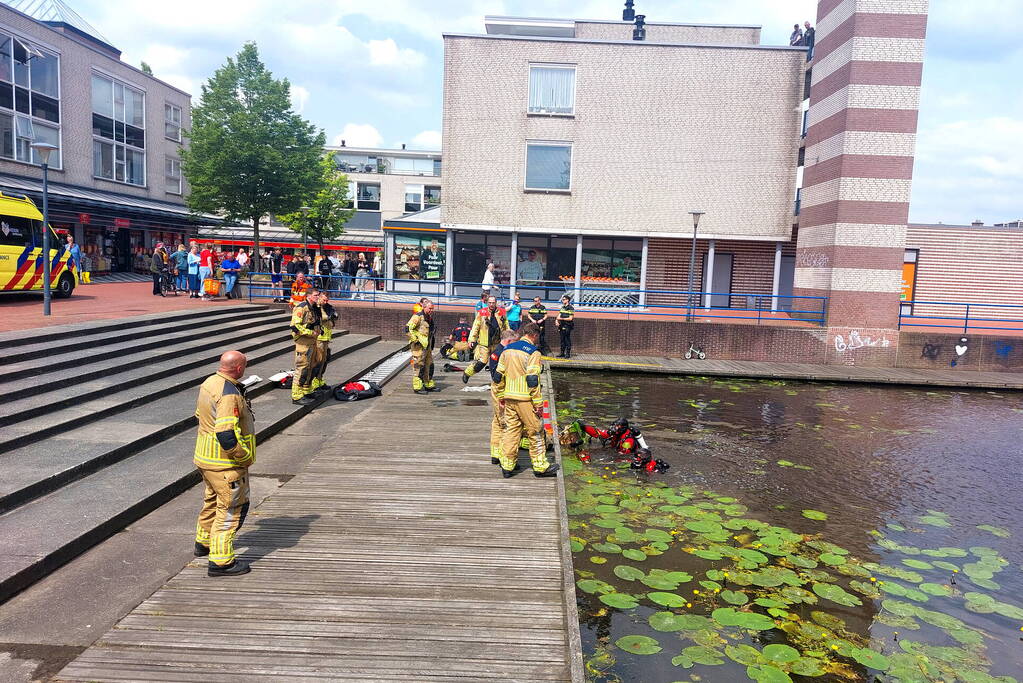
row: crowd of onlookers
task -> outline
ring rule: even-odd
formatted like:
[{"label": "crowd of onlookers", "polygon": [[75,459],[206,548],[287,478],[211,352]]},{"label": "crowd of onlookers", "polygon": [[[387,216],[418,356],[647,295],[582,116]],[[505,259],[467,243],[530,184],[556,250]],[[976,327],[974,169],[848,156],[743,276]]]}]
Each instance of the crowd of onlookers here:
[{"label": "crowd of onlookers", "polygon": [[815,30],[811,25],[809,21],[805,21],[802,28],[798,23],[794,25],[794,29],[790,37],[790,46],[802,46],[807,48],[808,52],[807,60],[812,59],[812,53],[815,40]]},{"label": "crowd of onlookers", "polygon": [[[300,274],[318,286],[335,294],[337,298],[364,299],[373,289],[382,289],[383,254],[379,250],[370,259],[362,252],[333,251],[329,253],[297,255],[285,262],[285,258],[280,248],[273,248],[269,255],[264,266],[271,277],[271,282],[275,285],[281,285],[287,275],[290,282]],[[274,300],[287,300],[286,293],[281,289],[281,295]]]}]

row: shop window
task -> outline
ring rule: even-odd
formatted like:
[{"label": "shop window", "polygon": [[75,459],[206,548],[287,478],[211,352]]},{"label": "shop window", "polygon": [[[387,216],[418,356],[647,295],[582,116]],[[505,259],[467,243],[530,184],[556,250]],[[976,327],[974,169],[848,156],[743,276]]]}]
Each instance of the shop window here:
[{"label": "shop window", "polygon": [[576,254],[576,240],[572,238],[552,238],[537,236],[520,235],[517,246],[516,283],[523,298],[531,298],[538,295],[546,299],[557,299],[563,294],[566,288],[574,286]]},{"label": "shop window", "polygon": [[525,181],[525,190],[545,190],[566,191],[570,190],[571,182],[571,167],[572,147],[571,143],[559,142],[528,142],[527,147]]},{"label": "shop window", "polygon": [[357,183],[357,209],[377,211],[380,210],[380,185],[373,183]]},{"label": "shop window", "polygon": [[495,263],[495,278],[500,286],[506,287],[510,279],[511,235],[505,235],[478,233],[457,233],[455,237],[454,278],[461,286],[459,292],[478,294],[484,271],[488,263]]},{"label": "shop window", "polygon": [[623,282],[624,283],[638,283],[642,266],[642,242],[637,240],[585,239],[583,241],[581,276],[585,280]]},{"label": "shop window", "polygon": [[423,236],[419,234],[395,233],[394,238],[394,279],[409,280],[443,281],[445,277],[446,259],[446,244],[444,235]]}]

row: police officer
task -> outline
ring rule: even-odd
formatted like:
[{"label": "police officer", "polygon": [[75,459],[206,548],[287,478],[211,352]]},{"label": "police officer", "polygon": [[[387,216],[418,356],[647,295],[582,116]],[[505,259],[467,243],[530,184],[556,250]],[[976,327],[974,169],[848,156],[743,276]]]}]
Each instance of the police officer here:
[{"label": "police officer", "polygon": [[537,345],[539,330],[535,324],[527,323],[521,330],[521,340],[509,344],[500,355],[496,371],[498,380],[496,393],[503,412],[505,427],[500,456],[500,462],[503,478],[510,478],[519,468],[517,459],[521,436],[525,435],[529,440],[529,451],[534,477],[555,477],[559,466],[548,461],[541,420],[543,401],[540,387],[541,355]]},{"label": "police officer", "polygon": [[326,387],[327,383],[323,379],[326,368],[330,360],[330,345],[333,330],[339,317],[337,311],[329,302],[327,291],[319,291],[316,303],[319,311],[321,326],[321,331],[317,338],[317,355],[316,366],[311,385],[314,392]]},{"label": "police officer", "polygon": [[546,342],[545,330],[547,317],[547,309],[543,304],[540,296],[534,297],[532,306],[527,311],[527,320],[537,325],[539,329],[539,347],[542,354],[549,354],[550,352]]},{"label": "police officer", "polygon": [[566,294],[561,299],[561,307],[556,322],[560,335],[560,349],[559,358],[570,358],[572,346],[571,334],[574,327],[574,307],[572,306],[570,296]]},{"label": "police officer", "polygon": [[294,306],[290,327],[295,345],[295,374],[292,381],[292,402],[299,405],[310,405],[316,401],[311,395],[313,391],[312,383],[319,355],[317,350],[318,338],[322,331],[321,317],[319,307],[313,302],[318,302],[318,289],[308,289],[306,297]]},{"label": "police officer", "polygon": [[427,299],[422,305],[421,311],[413,313],[406,326],[408,335],[411,345],[413,375],[412,386],[415,394],[437,391],[433,375],[434,368],[432,357],[435,339],[435,327],[433,315],[434,303]]},{"label": "police officer", "polygon": [[193,462],[199,470],[205,484],[204,502],[197,521],[194,552],[195,557],[209,556],[207,575],[211,577],[234,576],[249,573],[249,563],[236,560],[233,545],[234,536],[244,521],[249,507],[249,492],[248,469],[254,462],[256,451],[254,421],[244,388],[238,381],[246,370],[247,358],[239,351],[228,351],[221,356],[217,373],[204,380],[200,388],[195,415],[199,422]]},{"label": "police officer", "polygon": [[487,300],[487,306],[481,309],[476,317],[468,340],[474,351],[474,362],[465,369],[462,378],[463,383],[468,383],[470,377],[486,367],[491,353],[499,342],[503,331],[510,329],[506,314],[503,308],[498,307],[496,297],[490,296]]},{"label": "police officer", "polygon": [[501,354],[506,347],[519,339],[519,332],[510,329],[502,332],[500,341],[491,354],[488,364],[488,369],[491,374],[492,381],[490,387],[490,391],[493,416],[491,427],[491,434],[490,447],[492,464],[500,464],[501,446],[505,428],[504,411],[497,393],[497,388],[500,378],[497,373],[497,367]]}]

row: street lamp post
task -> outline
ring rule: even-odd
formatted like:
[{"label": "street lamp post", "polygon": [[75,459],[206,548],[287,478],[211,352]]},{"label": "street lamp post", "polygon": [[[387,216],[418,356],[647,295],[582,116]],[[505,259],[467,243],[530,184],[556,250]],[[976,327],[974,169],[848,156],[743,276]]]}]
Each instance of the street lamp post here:
[{"label": "street lamp post", "polygon": [[697,231],[701,216],[705,213],[704,211],[694,210],[688,212],[693,218],[693,235],[691,247],[691,255],[689,267],[689,273],[687,293],[687,322],[693,322],[693,291],[695,268]]},{"label": "street lamp post", "polygon": [[43,313],[45,317],[51,315],[51,300],[50,233],[48,218],[48,163],[51,153],[59,148],[49,143],[41,142],[33,142],[30,146],[38,154],[41,164],[43,175],[43,213],[42,246],[43,272]]}]

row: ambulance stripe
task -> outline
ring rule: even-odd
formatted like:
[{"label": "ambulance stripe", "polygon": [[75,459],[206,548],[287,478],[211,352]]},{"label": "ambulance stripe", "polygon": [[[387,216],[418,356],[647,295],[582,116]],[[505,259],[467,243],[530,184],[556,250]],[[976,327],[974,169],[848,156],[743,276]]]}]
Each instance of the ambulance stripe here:
[{"label": "ambulance stripe", "polygon": [[35,261],[34,272],[30,278],[26,282],[22,289],[32,289],[36,283],[42,278],[42,256],[39,256]]},{"label": "ambulance stripe", "polygon": [[17,266],[20,271],[23,265],[27,261],[30,254],[34,248],[33,244],[28,246],[26,246],[24,250],[17,260]]},{"label": "ambulance stripe", "polygon": [[28,256],[34,247],[27,247],[18,258],[18,264],[16,272],[4,287],[5,290],[14,289],[18,283],[32,265],[32,261],[28,261]]}]

